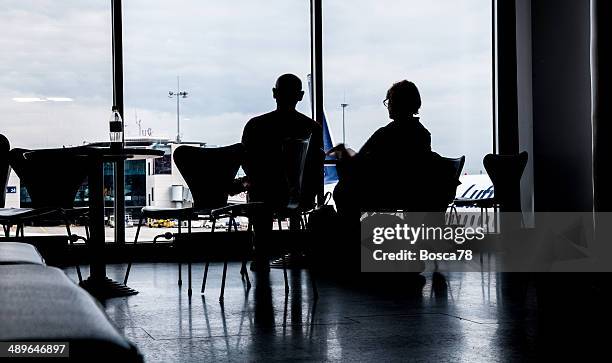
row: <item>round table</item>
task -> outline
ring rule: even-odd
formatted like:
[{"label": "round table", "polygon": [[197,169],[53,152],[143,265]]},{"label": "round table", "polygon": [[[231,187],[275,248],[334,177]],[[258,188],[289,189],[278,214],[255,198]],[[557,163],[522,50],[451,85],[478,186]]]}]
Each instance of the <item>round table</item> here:
[{"label": "round table", "polygon": [[[104,249],[106,244],[104,226],[105,222],[104,187],[104,162],[123,162],[127,160],[135,160],[162,157],[165,151],[149,149],[129,147],[118,149],[107,147],[81,146],[78,147],[34,150],[25,154],[25,158],[48,157],[55,159],[62,156],[73,157],[86,157],[89,161],[88,179],[89,187],[89,222],[90,234],[88,245],[91,258],[90,276],[81,282],[81,286],[95,296],[100,298],[117,297],[137,294],[137,291],[106,277],[106,264],[104,258]],[[115,195],[115,203],[125,203],[125,195]],[[125,223],[125,220],[116,220],[115,223]]]}]

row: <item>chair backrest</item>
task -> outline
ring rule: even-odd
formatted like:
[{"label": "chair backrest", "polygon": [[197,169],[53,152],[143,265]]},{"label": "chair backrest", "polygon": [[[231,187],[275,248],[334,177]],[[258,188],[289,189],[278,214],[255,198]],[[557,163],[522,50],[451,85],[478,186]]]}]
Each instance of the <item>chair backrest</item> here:
[{"label": "chair backrest", "polygon": [[233,181],[243,160],[244,151],[242,143],[228,146],[215,148],[204,148],[184,145],[177,148],[174,152],[173,157],[176,165],[190,189],[194,202],[194,208],[201,209],[212,209],[222,207],[226,205]]},{"label": "chair backrest", "polygon": [[458,158],[451,158],[441,157],[441,161],[446,164],[448,164],[449,168],[454,171],[454,176],[456,179],[460,179],[461,173],[465,163],[465,156],[462,156]]},{"label": "chair backrest", "polygon": [[494,190],[494,198],[500,206],[501,211],[510,212],[521,212],[520,181],[528,160],[528,153],[524,151],[518,154],[508,155],[501,155],[489,154],[484,157],[483,162],[485,168],[493,184]]},{"label": "chair backrest", "polygon": [[[465,163],[465,156],[462,156],[458,158],[451,158],[441,157],[440,160],[441,164],[444,165],[444,169],[447,170],[449,175],[452,175],[453,179],[457,181],[459,180]],[[456,193],[456,188],[458,185],[457,183],[454,187],[450,187],[449,193],[452,188],[452,199],[449,200],[449,203],[453,201]]]},{"label": "chair backrest", "polygon": [[[304,138],[288,138],[283,141],[281,154],[282,160],[281,167],[285,178],[286,188],[286,198],[281,199],[286,201],[286,205],[282,206],[291,209],[299,208],[302,201],[302,197],[304,173],[311,135]],[[284,193],[281,189],[280,193]]]},{"label": "chair backrest", "polygon": [[10,145],[8,139],[4,135],[0,134],[0,189],[0,208],[3,208],[5,205],[6,193],[6,189],[11,169],[9,162],[9,155]]},{"label": "chair backrest", "polygon": [[423,211],[445,211],[455,198],[457,186],[460,184],[459,179],[465,163],[465,155],[458,158],[449,158],[440,156],[436,153],[432,153],[433,159],[430,169],[426,172],[427,176],[425,176],[427,185],[424,190],[428,190],[422,203],[424,207]]},{"label": "chair backrest", "polygon": [[[25,187],[31,199],[31,208],[73,208],[76,195],[80,187],[86,179],[89,165],[87,158],[83,156],[71,155],[67,149],[65,153],[59,153],[55,150],[50,149],[44,150],[31,150],[14,148],[9,153],[9,163],[19,178],[21,185]],[[32,152],[28,158],[24,157],[26,152]]]}]

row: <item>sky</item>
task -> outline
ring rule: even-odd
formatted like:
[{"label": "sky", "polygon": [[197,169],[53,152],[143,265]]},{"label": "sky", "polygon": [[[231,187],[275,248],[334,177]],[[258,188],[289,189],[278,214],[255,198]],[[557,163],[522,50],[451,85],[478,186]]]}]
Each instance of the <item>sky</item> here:
[{"label": "sky", "polygon": [[[310,69],[309,0],[234,0],[229,2],[194,0],[131,0],[123,2],[125,118],[128,136],[138,136],[138,119],[143,130],[150,130],[153,136],[174,138],[176,134],[176,99],[168,98],[168,91],[177,91],[177,76],[180,76],[180,90],[189,92],[188,98],[180,98],[182,139],[220,145],[239,142],[243,126],[251,117],[274,109],[271,88],[281,73],[295,73],[305,82]],[[372,132],[390,121],[382,104],[387,89],[396,81],[407,79],[416,82],[422,96],[421,122],[432,132],[432,148],[442,155],[450,157],[467,156],[465,171],[477,174],[482,168],[482,157],[491,150],[491,57],[490,0],[433,0],[425,2],[414,0],[325,0],[323,9],[324,85],[325,109],[335,142],[342,141],[342,114],[340,104],[346,102],[346,143],[357,150]],[[108,121],[112,104],[110,4],[109,0],[0,0],[0,22],[3,26],[0,42],[0,133],[6,134],[13,146],[33,148],[80,144],[108,139]],[[298,109],[310,115],[310,100],[307,93]]]}]

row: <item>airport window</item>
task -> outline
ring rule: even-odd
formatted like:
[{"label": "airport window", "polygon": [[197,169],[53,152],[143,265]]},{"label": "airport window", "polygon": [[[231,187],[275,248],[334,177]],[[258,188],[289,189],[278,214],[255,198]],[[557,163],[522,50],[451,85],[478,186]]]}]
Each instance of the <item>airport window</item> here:
[{"label": "airport window", "polygon": [[154,175],[158,175],[171,174],[172,172],[172,164],[171,157],[170,153],[165,155],[161,157],[153,159],[154,168],[153,173]]},{"label": "airport window", "polygon": [[[414,82],[420,90],[422,101],[420,115],[422,124],[430,131],[433,150],[446,157],[467,156],[463,173],[476,174],[484,173],[482,162],[483,156],[492,151],[492,101],[491,2],[482,0],[452,1],[435,0],[431,2],[382,0],[378,1],[357,0],[351,2],[332,0],[323,2],[323,47],[325,110],[335,144],[345,139],[349,147],[358,150],[373,132],[389,122],[387,111],[382,102],[390,85],[404,78]],[[345,131],[343,138],[343,103]]]},{"label": "airport window", "polygon": [[[123,3],[124,84],[126,137],[163,139],[165,147],[174,140],[204,143],[210,146],[233,144],[240,141],[244,125],[252,117],[275,108],[271,90],[278,75],[289,72],[301,77],[306,95],[297,110],[311,117],[308,75],[311,71],[311,2],[307,0],[280,0],[260,1],[239,0],[229,3],[188,0],[174,2],[134,0]],[[432,148],[445,157],[467,156],[463,173],[482,174],[482,157],[492,151],[491,92],[491,3],[475,0],[453,3],[437,0],[430,4],[387,0],[346,2],[331,0],[323,2],[323,34],[324,106],[334,145],[343,141],[357,151],[374,131],[389,121],[382,100],[393,82],[403,79],[413,80],[420,89],[423,103],[420,114],[422,122],[432,133]],[[16,49],[12,41],[19,39],[20,51],[0,56],[3,75],[0,79],[0,106],[11,115],[2,126],[13,146],[30,148],[66,146],[107,140],[109,109],[112,104],[111,27],[110,10],[107,3],[69,1],[53,7],[35,7],[15,1],[0,16],[8,34],[0,38],[3,49]],[[172,157],[169,146],[165,156],[141,164],[133,174],[126,163],[126,207],[146,204],[144,175],[172,175]],[[105,168],[105,199],[107,208],[114,204],[113,171],[109,164]],[[87,193],[85,185],[76,199],[85,206]],[[27,204],[28,195],[23,191],[20,198]]]},{"label": "airport window", "polygon": [[146,183],[145,170],[145,160],[130,160],[125,163],[125,191],[126,209],[132,212],[142,207],[145,202]]}]

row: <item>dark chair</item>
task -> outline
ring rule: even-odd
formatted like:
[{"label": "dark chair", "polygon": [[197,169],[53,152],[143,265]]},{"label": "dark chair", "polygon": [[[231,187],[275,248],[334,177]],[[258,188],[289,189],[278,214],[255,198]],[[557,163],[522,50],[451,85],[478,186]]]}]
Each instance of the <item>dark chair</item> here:
[{"label": "dark chair", "polygon": [[10,237],[10,231],[13,225],[17,227],[16,234],[17,235],[21,234],[23,237],[23,222],[27,220],[47,214],[53,211],[52,209],[44,208],[37,209],[29,208],[4,208],[6,199],[6,188],[11,171],[10,154],[10,145],[8,140],[5,136],[0,134],[0,186],[3,190],[0,190],[0,223],[3,226],[4,234],[6,238]]},{"label": "dark chair", "polygon": [[481,215],[483,210],[488,217],[488,208],[499,208],[503,212],[521,212],[520,181],[528,160],[528,153],[524,151],[518,154],[508,155],[501,155],[489,154],[484,157],[483,162],[485,169],[493,184],[494,190],[494,196],[489,198],[477,199],[457,198],[454,202],[454,207],[476,207],[481,209]]},{"label": "dark chair", "polygon": [[[10,151],[9,156],[10,165],[20,179],[20,183],[25,187],[31,200],[32,212],[19,215],[12,216],[12,223],[18,224],[18,232],[24,237],[24,224],[31,222],[59,223],[65,225],[70,247],[80,238],[86,242],[89,237],[88,229],[86,224],[86,237],[76,235],[71,232],[70,225],[78,219],[84,219],[88,212],[88,208],[75,208],[74,203],[77,192],[87,177],[88,163],[85,157],[73,155],[69,153],[58,153],[53,150],[31,150],[14,148]],[[79,280],[83,281],[78,264],[76,267]]]},{"label": "dark chair", "polygon": [[[211,211],[228,206],[229,193],[243,158],[243,144],[235,144],[230,146],[215,148],[204,148],[184,145],[177,148],[174,152],[174,162],[187,184],[193,197],[193,206],[189,208],[167,208],[143,207],[134,242],[136,244],[143,221],[148,218],[163,219],[177,219],[179,223],[179,235],[181,231],[181,221],[187,221],[188,233],[191,233],[191,220],[210,220],[212,224],[211,232],[215,232],[215,225],[218,218],[230,217],[229,229],[235,225],[234,217],[217,213],[213,215]],[[242,276],[250,288],[250,284],[245,259],[241,269]],[[188,262],[188,295],[192,296],[191,267],[191,262]],[[227,265],[225,260],[220,300],[223,298]],[[130,261],[125,275],[124,284],[127,284],[131,267]],[[179,279],[178,284],[182,285],[181,274],[181,264],[179,263]],[[207,272],[209,263],[206,262],[205,273]]]},{"label": "dark chair", "polygon": [[[281,220],[288,218],[299,223],[298,229],[305,229],[304,214],[314,207],[314,199],[318,188],[310,185],[304,188],[305,171],[311,135],[305,138],[288,138],[283,142],[280,154],[281,160],[276,165],[281,169],[279,175],[284,175],[284,179],[279,188],[274,203],[263,202],[254,202],[217,209],[212,212],[213,216],[229,215],[234,218],[239,217],[246,217],[250,219],[263,208],[272,213],[272,217],[278,221],[279,229],[281,229]],[[287,274],[287,265],[286,261],[287,251],[281,252],[285,286],[285,293],[288,294],[289,288]],[[314,296],[318,297],[318,293],[315,281],[312,277],[312,265],[310,271]],[[322,171],[324,154],[321,154],[320,166],[318,170]],[[204,290],[206,282],[206,272],[202,284]],[[319,180],[322,186],[322,174]],[[310,192],[304,193],[305,189]],[[315,160],[310,162],[319,162]],[[308,168],[314,170],[317,168]]]},{"label": "dark chair", "polygon": [[490,154],[486,155],[483,161],[484,166],[491,179],[495,190],[494,201],[500,208],[501,212],[521,212],[520,183],[524,170],[528,161],[528,153],[524,151],[516,155],[496,155]]}]

